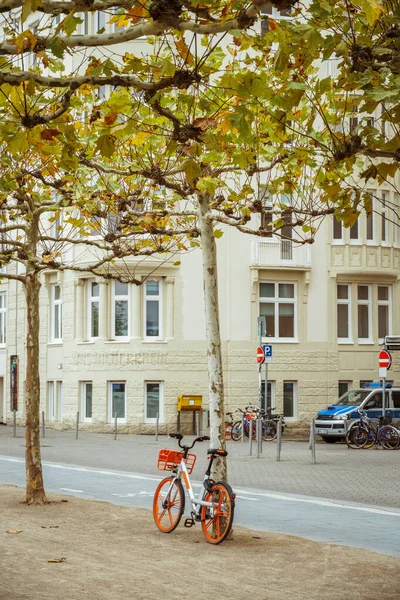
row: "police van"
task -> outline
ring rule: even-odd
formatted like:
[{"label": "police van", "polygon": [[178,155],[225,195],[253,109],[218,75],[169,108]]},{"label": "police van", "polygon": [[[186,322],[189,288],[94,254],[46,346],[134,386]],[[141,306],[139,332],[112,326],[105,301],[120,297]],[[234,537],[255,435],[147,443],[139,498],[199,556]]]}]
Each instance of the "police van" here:
[{"label": "police van", "polygon": [[[318,412],[315,422],[316,433],[321,436],[324,441],[328,443],[334,443],[345,438],[346,432],[354,421],[358,420],[360,415],[357,411],[360,409],[364,410],[370,419],[378,420],[382,415],[382,405],[383,395],[382,384],[380,382],[367,384],[364,388],[350,390],[343,394],[336,403]],[[396,387],[392,387],[391,383],[386,383],[385,400],[385,408],[386,416],[391,416],[393,420],[394,425],[399,426],[400,422],[400,388]]]}]

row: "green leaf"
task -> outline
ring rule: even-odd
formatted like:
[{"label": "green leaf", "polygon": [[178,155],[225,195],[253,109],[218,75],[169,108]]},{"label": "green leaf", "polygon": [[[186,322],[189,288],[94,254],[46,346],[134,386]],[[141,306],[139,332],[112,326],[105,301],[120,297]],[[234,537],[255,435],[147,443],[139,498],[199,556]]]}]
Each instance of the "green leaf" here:
[{"label": "green leaf", "polygon": [[183,168],[187,178],[190,184],[193,184],[195,179],[201,174],[201,169],[198,163],[194,160],[190,158],[183,163]]},{"label": "green leaf", "polygon": [[214,232],[214,237],[218,239],[222,237],[223,235],[223,231],[220,229],[215,229]]},{"label": "green leaf", "polygon": [[99,137],[96,143],[96,147],[97,149],[103,157],[110,157],[114,154],[115,150],[115,139],[111,134],[107,134]]}]

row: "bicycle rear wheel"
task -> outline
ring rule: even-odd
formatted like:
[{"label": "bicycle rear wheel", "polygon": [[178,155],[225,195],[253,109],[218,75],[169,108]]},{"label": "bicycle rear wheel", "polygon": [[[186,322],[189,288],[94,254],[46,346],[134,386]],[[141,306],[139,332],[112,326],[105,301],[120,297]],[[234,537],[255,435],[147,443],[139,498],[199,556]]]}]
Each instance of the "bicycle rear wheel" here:
[{"label": "bicycle rear wheel", "polygon": [[277,436],[277,427],[276,423],[272,420],[266,420],[262,422],[262,437],[264,441],[273,441]]},{"label": "bicycle rear wheel", "polygon": [[346,437],[346,443],[349,448],[355,449],[359,449],[364,447],[367,443],[369,439],[369,434],[368,430],[364,427],[357,425],[355,425],[347,432]]},{"label": "bicycle rear wheel", "polygon": [[[170,533],[178,526],[185,508],[185,499],[183,487],[179,478],[174,481],[174,477],[168,477],[161,481],[155,492],[153,502],[153,517],[158,528],[165,533]],[[173,481],[173,484],[169,494],[168,491]]]},{"label": "bicycle rear wheel", "polygon": [[231,437],[233,441],[237,441],[241,439],[242,435],[242,423],[241,421],[237,421],[237,422],[233,424],[231,431]]},{"label": "bicycle rear wheel", "polygon": [[234,502],[233,493],[230,485],[223,482],[218,482],[212,486],[211,491],[205,494],[204,500],[213,503],[213,507],[203,506],[201,512],[201,521],[202,529],[207,541],[212,544],[218,544],[225,540],[229,534],[232,526],[234,514]]},{"label": "bicycle rear wheel", "polygon": [[384,426],[379,429],[378,434],[378,442],[386,449],[394,450],[397,449],[400,443],[400,432],[395,427],[391,426]]}]

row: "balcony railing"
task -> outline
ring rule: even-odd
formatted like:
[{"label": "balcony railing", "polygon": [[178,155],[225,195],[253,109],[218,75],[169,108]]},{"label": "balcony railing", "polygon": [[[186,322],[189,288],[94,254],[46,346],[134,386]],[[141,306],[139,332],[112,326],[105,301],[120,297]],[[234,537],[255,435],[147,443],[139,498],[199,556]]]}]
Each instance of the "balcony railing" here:
[{"label": "balcony railing", "polygon": [[311,268],[311,254],[309,245],[298,246],[289,240],[269,239],[267,240],[258,240],[252,241],[251,252],[251,265],[262,267],[292,267]]}]

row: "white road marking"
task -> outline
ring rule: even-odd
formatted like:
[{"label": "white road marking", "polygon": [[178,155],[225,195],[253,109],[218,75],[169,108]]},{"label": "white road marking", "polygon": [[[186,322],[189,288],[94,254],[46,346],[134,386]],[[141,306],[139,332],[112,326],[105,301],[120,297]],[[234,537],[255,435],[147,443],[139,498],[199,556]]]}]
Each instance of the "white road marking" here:
[{"label": "white road marking", "polygon": [[239,499],[255,501],[259,501],[259,499],[257,498],[252,498],[244,496],[238,495],[236,495],[236,498]]},{"label": "white road marking", "polygon": [[238,491],[242,494],[255,495],[280,500],[311,504],[336,508],[354,510],[376,514],[379,514],[387,516],[393,516],[400,517],[400,510],[396,512],[384,509],[358,505],[354,505],[332,501],[319,499],[310,497],[304,498],[293,496],[289,496],[277,493],[248,491],[240,489]]},{"label": "white road marking", "polygon": [[[257,496],[279,500],[317,505],[340,509],[345,509],[389,516],[400,517],[400,510],[396,512],[382,508],[377,508],[359,505],[353,505],[341,502],[310,497],[300,497],[270,492],[259,492],[236,488],[235,492],[245,495],[248,500],[250,496]],[[44,466],[57,469],[62,469],[74,471],[98,474],[109,476],[133,479],[159,482],[162,477],[155,477],[137,474],[108,470],[100,470],[92,468],[58,464],[59,463],[43,462]],[[25,460],[17,458],[0,456],[0,460],[25,464]],[[201,487],[202,483],[192,483],[192,487]]]},{"label": "white road marking", "polygon": [[84,491],[83,490],[79,490],[67,488],[60,488],[60,490],[72,492],[77,493],[84,493]]}]

